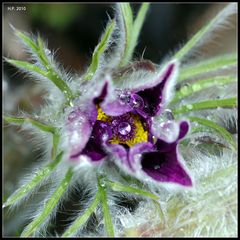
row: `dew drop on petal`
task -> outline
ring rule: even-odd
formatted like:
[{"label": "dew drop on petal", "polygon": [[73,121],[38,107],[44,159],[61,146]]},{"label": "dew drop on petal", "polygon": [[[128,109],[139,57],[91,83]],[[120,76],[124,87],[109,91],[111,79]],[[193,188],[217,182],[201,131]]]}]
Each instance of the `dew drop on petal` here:
[{"label": "dew drop on petal", "polygon": [[129,103],[130,101],[130,95],[126,93],[122,93],[119,95],[120,103],[125,104]]},{"label": "dew drop on petal", "polygon": [[143,108],[144,104],[144,102],[142,98],[136,94],[133,94],[133,95],[130,102],[130,106],[134,108]]},{"label": "dew drop on petal", "polygon": [[68,116],[68,120],[71,121],[75,120],[77,118],[78,114],[74,111],[72,111]]},{"label": "dew drop on petal", "polygon": [[160,135],[166,139],[171,142],[175,140],[177,138],[178,130],[176,126],[173,121],[169,121],[171,120],[164,122],[163,122],[159,124],[160,128],[159,131]]},{"label": "dew drop on petal", "polygon": [[154,168],[155,170],[160,169],[160,165],[155,165]]},{"label": "dew drop on petal", "polygon": [[170,120],[173,120],[174,118],[174,116],[171,110],[170,109],[166,109],[160,114],[159,119],[161,122],[162,122]]},{"label": "dew drop on petal", "polygon": [[105,141],[107,141],[109,137],[110,136],[106,133],[105,132],[102,136],[102,140]]}]

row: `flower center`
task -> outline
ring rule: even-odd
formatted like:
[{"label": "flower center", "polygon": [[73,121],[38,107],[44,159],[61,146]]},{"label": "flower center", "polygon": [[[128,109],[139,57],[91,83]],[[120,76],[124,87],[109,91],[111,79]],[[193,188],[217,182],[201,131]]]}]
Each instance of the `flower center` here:
[{"label": "flower center", "polygon": [[136,144],[142,142],[147,142],[148,138],[148,132],[145,128],[143,124],[143,121],[139,115],[131,113],[127,113],[117,117],[112,117],[105,114],[99,106],[98,107],[98,113],[97,120],[103,121],[109,123],[113,134],[112,135],[108,142],[112,144],[125,144],[131,147]]}]

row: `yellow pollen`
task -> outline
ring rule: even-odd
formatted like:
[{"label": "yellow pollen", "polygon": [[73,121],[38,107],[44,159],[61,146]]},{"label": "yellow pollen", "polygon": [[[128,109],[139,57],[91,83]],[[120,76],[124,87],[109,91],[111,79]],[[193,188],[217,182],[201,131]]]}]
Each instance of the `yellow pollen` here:
[{"label": "yellow pollen", "polygon": [[[125,144],[131,147],[138,143],[143,142],[147,142],[148,140],[148,132],[144,129],[140,116],[130,113],[130,115],[134,121],[135,128],[134,133],[132,138],[125,141],[124,141],[117,136],[113,136],[112,139],[109,140],[109,143],[114,144]],[[102,109],[98,106],[97,109],[98,109],[98,113],[97,120],[105,121],[106,122],[110,122],[112,121],[112,117],[109,116],[104,113]]]}]

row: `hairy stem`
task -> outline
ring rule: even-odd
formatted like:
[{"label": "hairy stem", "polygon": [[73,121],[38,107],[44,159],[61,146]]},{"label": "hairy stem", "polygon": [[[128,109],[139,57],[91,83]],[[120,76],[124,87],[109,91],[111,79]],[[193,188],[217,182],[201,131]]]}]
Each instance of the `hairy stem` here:
[{"label": "hairy stem", "polygon": [[69,169],[66,174],[64,178],[49,200],[48,200],[46,204],[44,204],[44,207],[42,211],[24,230],[21,235],[21,237],[28,237],[32,235],[44,222],[49,215],[51,214],[54,209],[58,204],[61,198],[67,189],[69,185],[73,175],[73,173],[72,169]]},{"label": "hairy stem", "polygon": [[53,162],[49,163],[47,166],[36,172],[34,176],[29,182],[22,186],[13,193],[7,200],[3,205],[3,207],[9,206],[14,204],[21,200],[21,199],[29,193],[39,184],[51,174],[62,159],[63,152],[61,152],[56,158]]}]

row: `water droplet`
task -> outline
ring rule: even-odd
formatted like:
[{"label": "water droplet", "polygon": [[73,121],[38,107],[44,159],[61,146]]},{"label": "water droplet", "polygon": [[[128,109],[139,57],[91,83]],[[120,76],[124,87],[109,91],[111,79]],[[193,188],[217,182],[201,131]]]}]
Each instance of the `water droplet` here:
[{"label": "water droplet", "polygon": [[154,168],[155,170],[160,169],[160,165],[155,165]]},{"label": "water droplet", "polygon": [[197,91],[201,90],[201,86],[198,84],[194,84],[192,87],[193,91]]},{"label": "water droplet", "polygon": [[45,53],[48,57],[51,53],[52,52],[48,49],[45,49]]},{"label": "water droplet", "polygon": [[170,120],[165,122],[160,123],[160,127],[159,131],[160,135],[167,139],[167,140],[171,142],[176,140],[178,135],[178,128],[175,122]]},{"label": "water droplet", "polygon": [[101,187],[106,187],[106,181],[103,179],[101,179],[100,183]]},{"label": "water droplet", "polygon": [[153,141],[154,145],[157,141],[157,138],[154,136],[152,136]]},{"label": "water droplet", "polygon": [[130,133],[131,131],[131,125],[129,123],[125,122],[121,122],[118,127],[118,132],[122,135],[126,135]]},{"label": "water droplet", "polygon": [[193,107],[191,104],[188,104],[186,105],[187,109],[191,110]]},{"label": "water droplet", "polygon": [[174,118],[174,116],[171,110],[169,109],[165,109],[160,115],[159,117],[161,122],[168,121],[169,120],[173,120]]},{"label": "water droplet", "polygon": [[125,104],[130,102],[130,95],[129,95],[125,93],[121,93],[119,96],[120,102]]},{"label": "water droplet", "polygon": [[134,157],[134,161],[136,161],[136,162],[140,160],[142,156],[141,154],[135,154]]},{"label": "water droplet", "polygon": [[106,133],[105,132],[102,136],[102,140],[105,141],[107,141],[109,137],[110,136]]},{"label": "water droplet", "polygon": [[144,102],[142,98],[138,95],[137,94],[133,94],[131,99],[130,104],[133,108],[143,108],[144,104]]},{"label": "water droplet", "polygon": [[188,92],[188,87],[186,86],[184,86],[181,90],[180,92],[183,94],[187,94]]},{"label": "water droplet", "polygon": [[72,111],[68,116],[68,120],[71,121],[75,120],[77,118],[78,114],[74,111]]}]

